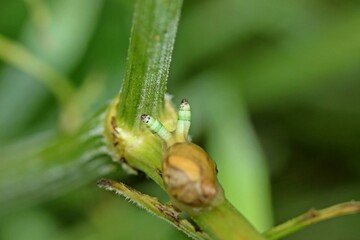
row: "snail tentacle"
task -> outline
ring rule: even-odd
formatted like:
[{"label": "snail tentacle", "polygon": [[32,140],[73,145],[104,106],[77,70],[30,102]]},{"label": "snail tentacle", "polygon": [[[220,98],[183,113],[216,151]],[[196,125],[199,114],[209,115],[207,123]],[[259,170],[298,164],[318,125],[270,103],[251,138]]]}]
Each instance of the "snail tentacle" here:
[{"label": "snail tentacle", "polygon": [[181,102],[178,113],[178,118],[177,127],[175,131],[175,135],[177,139],[178,142],[187,142],[188,140],[188,135],[191,123],[191,110],[190,105],[186,99],[183,99]]},{"label": "snail tentacle", "polygon": [[173,142],[173,137],[171,133],[165,128],[161,122],[149,115],[143,114],[142,116],[141,114],[141,119],[145,124],[151,131],[153,133],[157,135],[164,141],[165,141],[168,146]]}]

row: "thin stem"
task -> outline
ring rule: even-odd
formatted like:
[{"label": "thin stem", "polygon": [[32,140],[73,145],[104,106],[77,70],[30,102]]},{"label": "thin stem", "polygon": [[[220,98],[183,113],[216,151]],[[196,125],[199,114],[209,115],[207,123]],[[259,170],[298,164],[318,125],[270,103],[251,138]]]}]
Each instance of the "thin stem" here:
[{"label": "thin stem", "polygon": [[26,49],[22,46],[12,41],[1,35],[0,36],[0,59],[4,60],[7,63],[15,66],[28,74],[34,76],[38,80],[45,84],[58,100],[64,107],[68,101],[74,93],[74,88],[72,84],[69,80],[47,64],[32,54]]},{"label": "thin stem", "polygon": [[341,216],[352,214],[360,213],[360,202],[356,201],[350,201],[352,202],[343,203],[332,206],[324,209],[318,210],[312,209],[305,213],[295,218],[277,226],[271,229],[263,234],[270,240],[280,239],[281,238],[299,230],[307,226],[326,220]]},{"label": "thin stem", "polygon": [[166,90],[166,85],[171,59],[172,52],[182,5],[182,0],[137,0],[134,16],[125,77],[122,88],[119,95],[120,102],[117,108],[117,116],[119,120],[131,129],[139,124],[141,114],[149,114],[157,118],[164,107],[164,97]]}]

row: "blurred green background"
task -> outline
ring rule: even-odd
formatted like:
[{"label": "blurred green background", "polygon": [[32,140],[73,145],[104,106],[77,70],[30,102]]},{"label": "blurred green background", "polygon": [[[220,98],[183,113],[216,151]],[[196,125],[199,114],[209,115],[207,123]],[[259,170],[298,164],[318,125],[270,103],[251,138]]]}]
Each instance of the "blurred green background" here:
[{"label": "blurred green background", "polygon": [[[207,0],[189,1],[185,0],[170,72],[168,90],[174,97],[174,104],[186,96],[192,105],[194,121],[191,130],[193,141],[205,147],[217,162],[221,181],[230,200],[261,230],[296,216],[313,207],[321,208],[344,201],[360,200],[360,2],[355,0],[275,1],[255,0]],[[69,78],[88,104],[82,114],[89,118],[118,93],[124,73],[134,2],[129,0],[23,0],[0,0],[0,35],[23,45],[35,56]],[[73,191],[56,194],[26,207],[20,206],[11,210],[11,214],[0,214],[0,240],[35,239],[187,239],[184,235],[166,223],[131,205],[121,198],[97,188],[94,181]],[[0,63],[0,161],[5,162],[13,152],[26,154],[26,147],[40,146],[45,142],[56,137],[62,107],[45,84],[2,58]],[[286,238],[291,240],[304,239],[360,239],[360,215],[355,215],[323,222]],[[110,176],[143,191],[166,199],[158,187],[142,177],[127,176],[120,170]],[[9,50],[0,47],[0,55]],[[32,158],[26,163],[31,165]]]}]

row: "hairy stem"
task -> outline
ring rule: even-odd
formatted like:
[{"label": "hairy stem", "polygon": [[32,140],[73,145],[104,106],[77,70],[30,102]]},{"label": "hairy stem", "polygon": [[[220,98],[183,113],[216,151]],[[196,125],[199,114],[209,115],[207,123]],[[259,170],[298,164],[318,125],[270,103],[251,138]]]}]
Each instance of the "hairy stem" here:
[{"label": "hairy stem", "polygon": [[172,52],[181,10],[182,0],[137,0],[135,9],[127,63],[125,77],[119,96],[121,101],[117,107],[117,116],[119,121],[131,129],[139,124],[139,118],[142,113],[150,114],[156,117],[160,114],[164,106],[164,97],[166,90],[166,85],[171,59]]}]

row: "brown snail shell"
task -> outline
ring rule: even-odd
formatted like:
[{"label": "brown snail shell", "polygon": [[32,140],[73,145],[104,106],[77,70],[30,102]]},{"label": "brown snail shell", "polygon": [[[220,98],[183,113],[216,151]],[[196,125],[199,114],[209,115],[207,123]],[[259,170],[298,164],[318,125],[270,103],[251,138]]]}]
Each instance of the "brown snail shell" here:
[{"label": "brown snail shell", "polygon": [[209,206],[213,206],[217,204],[219,200],[223,201],[223,191],[217,181],[217,172],[215,163],[210,157],[202,148],[195,144],[186,142],[181,143],[176,143],[168,148],[166,152],[163,164],[163,178],[167,191],[176,202],[189,206],[201,208]]}]

